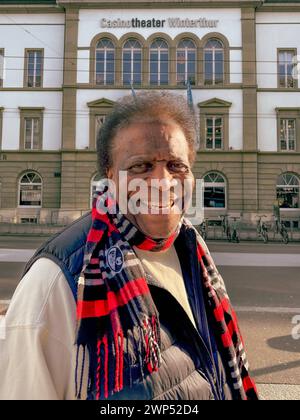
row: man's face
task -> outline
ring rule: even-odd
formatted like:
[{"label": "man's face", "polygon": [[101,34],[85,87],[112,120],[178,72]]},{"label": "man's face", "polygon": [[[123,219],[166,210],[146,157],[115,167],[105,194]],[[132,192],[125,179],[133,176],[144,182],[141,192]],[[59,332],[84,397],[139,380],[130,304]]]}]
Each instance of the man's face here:
[{"label": "man's face", "polygon": [[[124,182],[120,178],[120,171],[127,171],[126,185],[121,187],[122,193],[126,186],[127,202],[134,198],[138,189],[130,192],[130,185],[142,183],[146,188],[146,193],[138,202],[138,207],[142,208],[143,212],[134,212],[130,210],[124,215],[145,234],[153,238],[165,238],[174,232],[182,215],[177,204],[183,198],[178,196],[184,193],[183,187],[185,180],[189,180],[191,185],[195,184],[189,161],[189,149],[187,141],[183,132],[177,124],[171,121],[167,123],[149,122],[135,122],[126,127],[119,130],[113,140],[112,159],[112,166],[108,172],[108,178],[112,179],[116,185],[116,192],[118,198],[120,186]],[[158,188],[152,186],[160,184]],[[179,185],[179,189],[173,185]]]}]

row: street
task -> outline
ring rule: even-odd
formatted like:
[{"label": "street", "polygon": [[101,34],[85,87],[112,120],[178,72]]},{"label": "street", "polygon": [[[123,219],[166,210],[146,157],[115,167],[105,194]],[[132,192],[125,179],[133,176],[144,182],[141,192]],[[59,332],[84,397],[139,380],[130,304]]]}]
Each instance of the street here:
[{"label": "street", "polygon": [[[263,399],[300,399],[300,339],[292,338],[293,328],[300,335],[299,329],[294,318],[298,314],[298,324],[300,320],[300,245],[292,243],[288,245],[276,244],[268,244],[243,242],[239,244],[231,244],[223,242],[208,242],[208,246],[225,281],[231,301],[237,312],[249,359],[252,375],[255,379]],[[13,292],[19,281],[25,263],[38,245],[47,238],[0,237],[0,306],[6,303],[11,299]]]}]

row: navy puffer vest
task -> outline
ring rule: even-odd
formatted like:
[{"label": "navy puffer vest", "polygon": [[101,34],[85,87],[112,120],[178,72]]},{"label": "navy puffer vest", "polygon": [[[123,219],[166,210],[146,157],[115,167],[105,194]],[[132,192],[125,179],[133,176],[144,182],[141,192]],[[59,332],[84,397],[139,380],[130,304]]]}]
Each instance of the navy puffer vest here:
[{"label": "navy puffer vest", "polygon": [[[130,348],[129,342],[124,339],[124,389],[108,399],[117,399],[132,400],[136,399],[151,400],[198,400],[231,399],[231,393],[226,381],[226,375],[219,353],[217,357],[219,362],[214,362],[216,355],[212,354],[211,346],[207,344],[190,320],[183,308],[173,296],[150,276],[146,276],[151,294],[159,312],[161,331],[162,364],[159,370],[151,375],[146,376],[143,381],[139,382],[137,355],[136,349]],[[82,268],[86,237],[91,225],[91,214],[87,213],[60,232],[53,236],[38,249],[25,267],[23,275],[27,272],[36,260],[43,257],[53,260],[62,270],[68,282],[76,301],[77,280]],[[195,299],[197,292],[188,287],[188,293],[195,321],[204,316],[197,313],[197,303]],[[182,265],[183,273],[187,273],[187,267]],[[185,250],[181,249],[180,256]]]}]

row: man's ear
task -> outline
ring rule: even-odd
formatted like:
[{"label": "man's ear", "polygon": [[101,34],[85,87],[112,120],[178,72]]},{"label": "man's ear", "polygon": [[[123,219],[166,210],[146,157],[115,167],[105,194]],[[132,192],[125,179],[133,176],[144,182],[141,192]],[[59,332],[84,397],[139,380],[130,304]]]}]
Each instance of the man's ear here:
[{"label": "man's ear", "polygon": [[113,177],[113,173],[112,168],[109,168],[108,170],[107,168],[106,175],[108,179],[112,179]]}]

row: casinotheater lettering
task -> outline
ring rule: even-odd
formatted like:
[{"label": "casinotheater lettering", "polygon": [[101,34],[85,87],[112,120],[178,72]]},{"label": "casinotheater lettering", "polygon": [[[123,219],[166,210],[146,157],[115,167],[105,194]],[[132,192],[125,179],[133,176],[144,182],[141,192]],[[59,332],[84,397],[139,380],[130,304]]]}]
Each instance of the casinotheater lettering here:
[{"label": "casinotheater lettering", "polygon": [[151,18],[153,19],[143,19],[133,18],[129,20],[123,20],[119,18],[114,20],[103,18],[100,23],[102,28],[165,28],[166,26],[176,28],[174,27],[187,28],[213,28],[217,27],[219,20],[210,20],[205,18],[193,19],[186,18],[184,19],[177,18],[159,19]]}]

